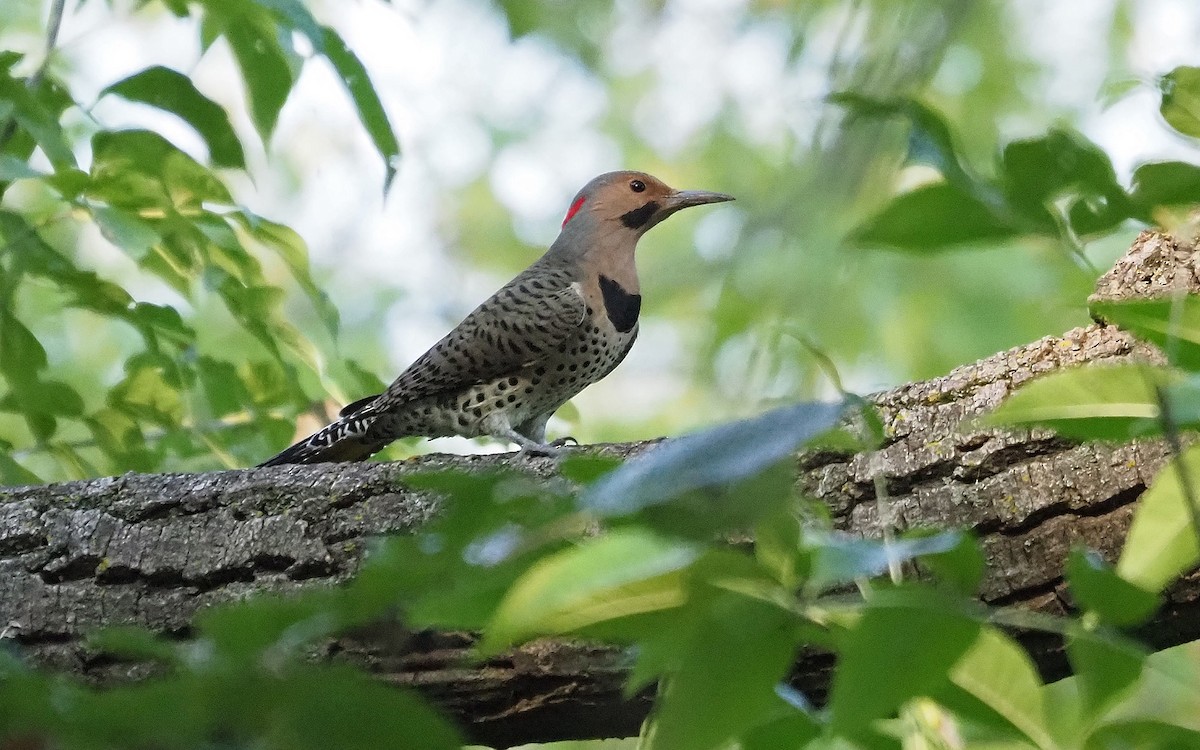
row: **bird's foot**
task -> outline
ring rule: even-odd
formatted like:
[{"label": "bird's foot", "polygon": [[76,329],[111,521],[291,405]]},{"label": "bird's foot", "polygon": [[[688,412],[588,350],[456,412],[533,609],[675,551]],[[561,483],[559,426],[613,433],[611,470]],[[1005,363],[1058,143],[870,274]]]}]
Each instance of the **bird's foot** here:
[{"label": "bird's foot", "polygon": [[561,449],[561,446],[551,443],[541,444],[533,443],[529,445],[521,445],[518,456],[541,457],[551,458],[557,460],[563,457],[564,453]]},{"label": "bird's foot", "polygon": [[521,444],[520,454],[535,457],[547,457],[558,460],[564,457],[565,453],[562,449],[568,446],[579,446],[579,441],[570,435],[544,443],[538,443],[531,441],[527,444]]},{"label": "bird's foot", "polygon": [[513,430],[509,430],[497,435],[519,446],[519,456],[560,458],[563,453],[561,449],[563,443],[558,440],[546,443],[535,441]]}]

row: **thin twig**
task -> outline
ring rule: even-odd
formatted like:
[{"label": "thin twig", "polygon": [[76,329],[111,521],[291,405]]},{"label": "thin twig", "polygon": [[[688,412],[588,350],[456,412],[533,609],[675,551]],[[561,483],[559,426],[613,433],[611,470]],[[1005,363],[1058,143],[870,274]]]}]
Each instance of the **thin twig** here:
[{"label": "thin twig", "polygon": [[[56,46],[65,9],[66,0],[52,0],[47,21],[46,43],[44,49],[43,59],[38,67],[27,80],[26,87],[32,90],[37,88],[47,73],[53,52]],[[17,120],[14,112],[0,132],[0,150],[4,147],[16,133]]]},{"label": "thin twig", "polygon": [[782,333],[792,338],[806,350],[813,358],[817,366],[838,392],[840,396],[844,398],[854,395],[847,392],[843,385],[842,379],[836,365],[830,356],[820,348],[808,337],[785,329]]},{"label": "thin twig", "polygon": [[895,553],[894,513],[889,503],[890,498],[884,471],[882,451],[874,451],[868,463],[875,492],[876,508],[882,534],[882,542],[886,554],[889,576],[893,584],[899,585],[904,578],[901,564]]},{"label": "thin twig", "polygon": [[35,88],[40,84],[48,69],[55,48],[56,48],[65,8],[66,0],[52,0],[47,25],[47,33],[43,59],[38,68],[29,79],[29,88]]},{"label": "thin twig", "polygon": [[1068,256],[1078,268],[1094,277],[1099,275],[1100,271],[1086,254],[1086,248],[1070,224],[1070,219],[1059,201],[1048,205],[1048,212],[1052,217],[1059,232],[1059,237],[1067,252]]},{"label": "thin twig", "polygon": [[[895,555],[895,534],[893,513],[889,504],[889,493],[883,465],[882,453],[876,451],[870,454],[869,468],[875,492],[876,507],[882,534],[882,541],[886,553],[889,575],[894,585],[903,581],[903,571],[900,562]],[[835,364],[829,356],[807,337],[785,329],[781,333],[792,338],[813,356],[818,366],[845,400],[858,402],[862,408],[868,406],[863,398],[846,390]],[[867,443],[873,443],[871,434],[859,435]],[[861,590],[866,583],[860,583]]]}]

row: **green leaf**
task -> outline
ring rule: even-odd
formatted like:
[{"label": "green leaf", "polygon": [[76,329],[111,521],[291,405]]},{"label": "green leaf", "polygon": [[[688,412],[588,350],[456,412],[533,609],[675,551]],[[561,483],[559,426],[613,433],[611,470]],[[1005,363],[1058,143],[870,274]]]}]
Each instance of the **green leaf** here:
[{"label": "green leaf", "polygon": [[101,131],[92,138],[93,160],[91,172],[92,181],[87,190],[89,196],[105,201],[112,206],[134,210],[159,209],[182,209],[195,212],[205,202],[232,204],[232,198],[224,184],[208,169],[156,133],[144,130]]},{"label": "green leaf", "polygon": [[133,301],[124,289],[111,282],[101,279],[93,272],[79,270],[73,262],[44,242],[34,228],[21,216],[12,212],[0,211],[0,236],[9,249],[20,254],[20,268],[28,273],[47,279],[71,295],[68,305],[115,317],[126,317]]},{"label": "green leaf", "polygon": [[1141,674],[1146,655],[1145,650],[1131,641],[1098,633],[1078,631],[1068,635],[1066,647],[1084,702],[1085,718],[1096,716],[1108,708],[1125,693]]},{"label": "green leaf", "polygon": [[928,590],[909,588],[887,592],[887,597],[874,597],[866,602],[861,617],[841,641],[830,693],[831,729],[851,736],[864,733],[872,723],[893,713],[910,699],[927,694],[945,683],[950,670],[976,641],[980,630],[979,624],[959,613],[957,604]]},{"label": "green leaf", "polygon": [[795,590],[801,582],[803,569],[807,561],[801,554],[801,549],[804,531],[800,521],[793,509],[789,508],[764,519],[754,530],[754,554],[756,559],[763,567],[771,572],[780,585],[790,590]]},{"label": "green leaf", "polygon": [[107,87],[100,93],[116,95],[131,101],[144,103],[177,115],[199,133],[207,145],[213,163],[222,167],[245,168],[244,153],[225,110],[198,90],[188,77],[174,70],[160,66],[152,66]]},{"label": "green leaf", "polygon": [[951,130],[944,117],[933,109],[911,98],[879,99],[870,97],[854,91],[835,92],[827,97],[828,101],[848,108],[854,115],[876,119],[903,118],[910,123],[908,150],[908,162],[933,166],[950,182],[971,195],[992,189],[970,175],[964,167]]},{"label": "green leaf", "polygon": [[[1059,746],[1050,730],[1041,681],[1034,666],[1026,652],[1010,637],[993,627],[984,627],[950,672],[951,691],[961,691],[984,705],[1012,727],[1020,732],[1042,750],[1055,750]],[[950,704],[956,701],[939,698]]]},{"label": "green leaf", "polygon": [[[528,477],[501,471],[474,473],[442,471],[405,477],[405,485],[448,498],[435,517],[422,526],[419,536],[390,539],[382,550],[371,556],[355,585],[369,589],[378,600],[389,605],[400,597],[405,601],[406,621],[419,627],[443,627],[481,631],[493,617],[510,587],[530,566],[552,552],[567,547],[564,537],[573,541],[583,532],[581,526],[570,522],[572,496]],[[558,526],[557,534],[540,531],[548,525]]]},{"label": "green leaf", "polygon": [[351,392],[356,394],[363,393],[380,393],[386,389],[388,384],[384,382],[373,372],[366,368],[355,359],[346,359],[343,363],[352,384]]},{"label": "green leaf", "polygon": [[1159,85],[1161,96],[1160,113],[1169,125],[1178,132],[1194,137],[1200,137],[1200,67],[1179,66],[1159,79]]},{"label": "green leaf", "polygon": [[1179,380],[1178,373],[1144,364],[1086,366],[1053,372],[1029,382],[1009,397],[994,411],[981,419],[981,423],[988,426],[1049,427],[1064,436],[1073,438],[1122,440],[1158,432],[1159,411],[1156,390]]},{"label": "green leaf", "polygon": [[1066,575],[1073,595],[1079,603],[1105,621],[1118,627],[1131,627],[1145,622],[1156,611],[1159,601],[1155,594],[1138,587],[1117,575],[1098,554],[1075,546],[1067,558]]},{"label": "green leaf", "polygon": [[[965,596],[975,596],[986,569],[986,561],[977,539],[970,532],[956,532],[947,540],[952,542],[948,547],[918,553],[918,562],[921,567],[931,572],[938,581],[948,585],[951,589]],[[905,533],[905,537],[936,536],[944,536],[947,532],[937,532],[933,530],[919,529]]]},{"label": "green leaf", "polygon": [[692,635],[683,651],[680,667],[666,677],[648,725],[648,750],[674,750],[680,748],[699,750],[728,747],[731,740],[771,719],[778,712],[779,702],[776,687],[792,667],[797,646],[797,632],[789,613],[768,603],[727,595],[717,599],[703,622]]},{"label": "green leaf", "polygon": [[301,653],[306,646],[315,640],[327,636],[337,628],[338,620],[331,604],[332,591],[314,591],[302,597],[287,598],[281,595],[263,595],[248,601],[237,602],[205,610],[196,616],[195,626],[200,635],[220,654],[229,658],[250,661],[259,659],[266,652],[270,651],[273,657],[280,659]]},{"label": "green leaf", "polygon": [[822,433],[834,425],[844,410],[844,404],[805,403],[770,411],[758,417],[712,428],[666,442],[623,465],[585,490],[579,499],[582,507],[607,515],[621,515],[633,513],[645,507],[666,503],[686,492],[726,484],[755,476],[792,455],[806,441]]},{"label": "green leaf", "polygon": [[19,264],[14,264],[13,272],[23,271],[53,279],[62,279],[74,276],[79,272],[70,261],[43,241],[34,226],[30,224],[26,217],[12,211],[0,210],[0,238],[6,248],[18,255]]},{"label": "green leaf", "polygon": [[221,18],[221,28],[232,49],[246,85],[252,119],[263,142],[269,142],[282,108],[295,82],[288,55],[280,44],[275,26],[268,18],[252,13],[237,12]]},{"label": "green leaf", "polygon": [[[275,710],[259,712],[263,736],[271,738],[270,747],[318,750],[341,748],[348,750],[377,750],[381,748],[404,748],[408,750],[460,750],[463,741],[452,725],[415,695],[345,666],[318,669],[308,668],[293,670],[271,684],[268,691]],[[264,698],[251,696],[247,709]]]},{"label": "green leaf", "polygon": [[498,607],[479,647],[484,653],[492,653],[537,635],[568,633],[607,620],[680,606],[686,599],[682,571],[699,556],[696,546],[666,539],[645,530],[630,528],[615,530],[601,537],[584,541],[577,546],[543,558],[515,583]]},{"label": "green leaf", "polygon": [[1077,132],[1053,128],[1045,136],[1012,142],[1004,148],[1001,164],[1005,191],[1010,205],[1047,233],[1057,234],[1057,220],[1051,210],[1052,205],[1061,200],[1066,202],[1066,214],[1075,233],[1082,235],[1111,229],[1128,215],[1129,207],[1127,198],[1117,179],[1109,158],[1100,148]]},{"label": "green leaf", "polygon": [[148,471],[158,465],[158,456],[147,447],[145,439],[138,422],[127,414],[111,407],[105,407],[88,416],[84,421],[100,449],[114,464],[123,470]]},{"label": "green leaf", "polygon": [[0,70],[0,104],[7,103],[11,106],[11,116],[19,127],[29,134],[46,155],[56,169],[75,167],[75,159],[55,113],[44,105],[35,92],[28,89],[25,81],[11,77],[6,70]]},{"label": "green leaf", "polygon": [[1118,75],[1104,79],[1097,98],[1102,109],[1106,110],[1144,86],[1144,80],[1131,75]]},{"label": "green leaf", "polygon": [[279,312],[284,293],[279,287],[265,285],[247,285],[231,275],[213,272],[214,268],[205,279],[210,283],[216,281],[215,287],[231,313],[241,326],[263,345],[274,358],[284,362],[283,350],[289,349],[300,357],[301,361],[315,372],[320,372],[319,358],[310,342],[303,338],[295,328],[283,320]]},{"label": "green leaf", "polygon": [[1154,211],[1157,207],[1186,206],[1200,204],[1200,167],[1189,163],[1173,161],[1142,164],[1133,172],[1131,197],[1137,219],[1154,224]]},{"label": "green leaf", "polygon": [[267,286],[261,263],[242,242],[241,238],[231,223],[224,217],[204,210],[192,220],[207,253],[207,260],[212,265],[218,267],[242,285],[252,287]]},{"label": "green leaf", "polygon": [[177,660],[177,645],[144,629],[131,626],[110,626],[89,634],[86,642],[88,648],[108,654],[139,660],[151,660],[172,663]]},{"label": "green leaf", "polygon": [[642,525],[675,536],[705,543],[721,534],[745,532],[753,529],[763,519],[795,506],[795,462],[790,456],[749,477],[726,484],[699,488],[684,493],[666,503],[649,505],[635,515],[622,517],[620,522]]},{"label": "green leaf", "polygon": [[[198,33],[201,52],[206,53],[221,36],[224,19],[221,12],[222,4],[209,2],[205,4],[205,11],[200,18]],[[190,15],[186,6],[187,0],[168,0],[174,3],[183,3],[185,7],[184,16]]]},{"label": "green leaf", "polygon": [[271,408],[294,402],[305,405],[312,403],[297,386],[293,369],[277,360],[250,361],[239,366],[239,375],[254,400],[254,404],[262,408]]},{"label": "green leaf", "polygon": [[321,286],[316,283],[311,274],[307,247],[303,239],[291,228],[268,220],[244,210],[229,213],[229,217],[246,229],[252,237],[272,250],[281,258],[314,305],[319,316],[332,336],[336,337],[340,326],[339,312]]},{"label": "green leaf", "polygon": [[332,64],[351,97],[359,117],[384,162],[385,168],[384,192],[388,190],[396,173],[400,150],[399,144],[391,124],[376,91],[369,78],[366,69],[337,33],[329,27],[322,27],[325,55]]},{"label": "green leaf", "polygon": [[4,407],[25,414],[37,414],[73,417],[81,415],[83,411],[83,400],[76,391],[64,383],[57,381],[30,380],[13,382],[13,392],[1,401]]},{"label": "green leaf", "polygon": [[811,530],[804,534],[804,547],[811,559],[806,586],[815,592],[835,584],[846,583],[859,578],[875,576],[887,571],[890,564],[901,564],[917,558],[952,552],[960,546],[963,536],[960,532],[945,532],[931,535],[926,533],[895,539],[887,543],[843,533]]},{"label": "green leaf", "polygon": [[1139,720],[1121,724],[1114,724],[1101,727],[1091,734],[1089,738],[1091,747],[1171,748],[1189,748],[1200,745],[1200,732],[1151,720]]},{"label": "green leaf", "polygon": [[[9,182],[21,179],[46,177],[45,173],[33,169],[26,161],[7,154],[0,153],[0,182]],[[1,114],[0,120],[5,119]]]},{"label": "green leaf", "polygon": [[41,179],[45,184],[58,192],[65,200],[75,200],[90,184],[90,178],[88,174],[78,169],[63,169]]},{"label": "green leaf", "polygon": [[44,443],[52,437],[57,430],[57,420],[52,416],[37,410],[23,410],[22,415],[30,431],[37,442]]},{"label": "green leaf", "polygon": [[0,371],[13,383],[36,381],[36,373],[46,367],[48,363],[46,352],[34,334],[22,323],[7,310],[0,309]]},{"label": "green leaf", "polygon": [[538,27],[542,14],[534,4],[512,0],[499,0],[498,5],[502,11],[509,28],[509,32],[513,39],[518,39],[535,31]]},{"label": "green leaf", "polygon": [[165,339],[182,349],[192,346],[196,339],[196,331],[186,324],[178,311],[173,307],[142,302],[137,302],[128,315],[130,321],[142,331],[144,335],[155,340]]},{"label": "green leaf", "polygon": [[1090,310],[1094,316],[1131,332],[1140,337],[1158,345],[1167,355],[1171,362],[1193,371],[1200,370],[1200,295],[1182,294],[1164,298],[1093,303]]},{"label": "green leaf", "polygon": [[303,34],[313,46],[315,51],[319,54],[325,54],[324,43],[322,28],[301,0],[254,0],[255,4],[271,11],[280,24]]},{"label": "green leaf", "polygon": [[[1163,400],[1166,405],[1171,420],[1171,424],[1175,430],[1190,430],[1200,427],[1200,373],[1190,375],[1178,382],[1173,382],[1164,387],[1161,392]],[[1165,426],[1161,425],[1163,432],[1166,432]]]},{"label": "green leaf", "polygon": [[171,232],[164,234],[162,242],[155,246],[154,251],[139,262],[139,267],[157,276],[169,285],[185,299],[193,295],[192,283],[200,276],[203,266],[195,245],[179,233]]},{"label": "green leaf", "polygon": [[[147,747],[195,747],[204,744],[206,732],[206,714],[212,712],[207,696],[197,701],[205,688],[186,675],[179,679],[148,680],[142,683],[86,693],[66,710],[65,732],[78,734],[62,744],[101,747],[128,746]],[[147,721],[148,716],[157,717],[152,721]]]},{"label": "green leaf", "polygon": [[1116,571],[1123,579],[1146,591],[1160,592],[1180,575],[1193,569],[1200,557],[1197,536],[1200,532],[1194,520],[1200,509],[1189,508],[1188,495],[1184,488],[1185,481],[1194,502],[1200,493],[1200,446],[1191,446],[1160,471],[1149,488],[1141,495]]},{"label": "green leaf", "polygon": [[202,355],[197,359],[196,366],[212,418],[221,418],[241,411],[253,401],[234,365],[229,362]]},{"label": "green leaf", "polygon": [[797,634],[801,632],[823,648],[832,649],[832,643],[825,632],[808,627],[793,613],[794,594],[780,586],[756,560],[744,552],[711,548],[688,567],[682,576],[685,600],[681,606],[621,619],[608,620],[581,633],[585,637],[607,642],[636,644],[635,659],[625,686],[626,695],[632,695],[658,679],[681,669],[687,657],[693,635],[713,617],[724,617],[725,608],[764,604],[786,613]]},{"label": "green leaf", "polygon": [[[1200,734],[1200,640],[1151,654],[1146,659],[1134,692],[1126,695],[1103,716],[1103,724],[1114,729],[1119,738],[1126,726],[1152,722]],[[1194,747],[1200,737],[1193,733],[1178,744],[1150,744],[1143,747]]]},{"label": "green leaf", "polygon": [[958,184],[969,192],[982,188],[964,169],[950,129],[943,117],[932,109],[916,101],[911,101],[906,108],[912,127],[909,134],[909,160],[916,163],[927,163],[939,170],[950,182]]},{"label": "green leaf", "polygon": [[90,272],[80,272],[79,276],[64,286],[70,290],[73,297],[66,303],[73,307],[90,310],[105,315],[116,317],[128,317],[135,304],[125,289],[112,282],[100,278]]},{"label": "green leaf", "polygon": [[[514,39],[532,34],[552,40],[560,48],[568,51],[576,59],[594,73],[599,74],[603,66],[604,40],[616,17],[612,0],[574,4],[530,2],[522,0],[498,0],[496,7],[502,11],[504,19],[508,22],[509,32]],[[581,29],[593,30],[588,33],[580,33]]]},{"label": "green leaf", "polygon": [[[197,455],[207,457],[212,453],[220,453],[223,462],[236,468],[255,465],[292,441],[296,433],[295,422],[290,419],[257,414],[252,422],[233,421],[232,425],[212,421],[193,432],[201,446]],[[356,547],[356,543],[347,543],[344,547]]]},{"label": "green leaf", "polygon": [[92,205],[91,212],[103,236],[115,246],[123,251],[136,261],[143,260],[161,240],[161,235],[154,225],[140,218],[135,214],[120,208],[102,205]]},{"label": "green leaf", "polygon": [[741,750],[801,750],[820,734],[821,728],[814,717],[805,712],[785,704],[786,713],[781,711],[781,715],[760,726],[754,728],[742,736],[739,746]]},{"label": "green leaf", "polygon": [[948,183],[937,183],[920,187],[896,197],[882,210],[853,233],[851,240],[859,246],[879,246],[909,251],[938,251],[969,244],[990,243],[1014,237],[1019,233],[1018,227],[998,212],[958,186]]},{"label": "green leaf", "polygon": [[60,677],[48,677],[33,671],[13,652],[6,648],[0,650],[0,725],[6,728],[6,741],[23,736],[38,737],[48,729],[52,730],[62,726],[62,709],[86,698],[86,690]]},{"label": "green leaf", "polygon": [[169,382],[162,368],[137,364],[132,367],[124,379],[110,390],[108,400],[110,405],[140,419],[144,419],[161,425],[172,426],[180,424],[183,414],[183,401],[179,390]]},{"label": "green leaf", "polygon": [[32,485],[44,483],[42,479],[37,475],[24,467],[11,456],[10,447],[0,441],[0,446],[4,446],[4,450],[0,450],[0,484],[7,486]]}]

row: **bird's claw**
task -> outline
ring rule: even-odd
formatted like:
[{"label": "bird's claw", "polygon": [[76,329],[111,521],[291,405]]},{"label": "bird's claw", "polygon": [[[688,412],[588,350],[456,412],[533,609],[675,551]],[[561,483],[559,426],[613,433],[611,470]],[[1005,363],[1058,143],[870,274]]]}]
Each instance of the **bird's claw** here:
[{"label": "bird's claw", "polygon": [[579,446],[579,441],[570,435],[543,443],[536,443],[529,441],[518,443],[520,447],[519,453],[525,456],[536,457],[546,457],[554,459],[561,459],[564,455],[563,448],[570,445]]},{"label": "bird's claw", "polygon": [[541,444],[527,445],[522,446],[520,452],[525,455],[533,457],[547,457],[557,460],[562,458],[566,454],[562,449],[567,446],[579,446],[579,441],[570,435]]},{"label": "bird's claw", "polygon": [[518,452],[522,455],[532,457],[543,457],[555,459],[561,458],[563,454],[561,450],[561,446],[554,444],[558,441],[553,442],[540,445],[526,446],[522,446]]}]

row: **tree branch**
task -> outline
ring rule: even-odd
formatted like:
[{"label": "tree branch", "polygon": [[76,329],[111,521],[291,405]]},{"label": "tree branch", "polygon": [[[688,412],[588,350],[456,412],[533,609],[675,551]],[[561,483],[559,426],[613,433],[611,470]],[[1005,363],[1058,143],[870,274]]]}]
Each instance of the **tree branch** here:
[{"label": "tree branch", "polygon": [[[352,575],[371,536],[411,531],[437,511],[439,499],[403,487],[406,475],[447,467],[474,468],[515,463],[510,455],[462,457],[435,455],[398,463],[279,467],[192,475],[135,475],[34,487],[0,488],[0,625],[38,663],[101,682],[141,677],[149,667],[106,659],[81,647],[83,635],[102,625],[133,624],[184,637],[197,609],[263,591],[285,592],[339,583]],[[1070,611],[1060,572],[1071,544],[1082,543],[1114,559],[1139,496],[1169,455],[1162,442],[1078,445],[1040,431],[1017,433],[971,427],[969,419],[996,406],[1013,388],[1042,373],[1080,364],[1161,359],[1158,351],[1109,326],[1094,324],[989,357],[932,380],[913,383],[873,396],[886,425],[887,442],[877,451],[852,455],[820,453],[797,457],[798,485],[828,503],[840,528],[877,537],[886,527],[968,527],[980,536],[990,565],[980,595],[987,602],[1056,613]],[[405,633],[382,626],[327,644],[326,657],[360,663],[390,683],[415,687],[458,718],[475,740],[499,746],[555,739],[633,735],[649,707],[649,698],[622,699],[623,662],[620,650],[592,644],[541,641],[480,664],[466,662],[473,639],[463,633]],[[1097,285],[1103,298],[1155,295],[1182,287],[1197,293],[1195,247],[1148,231]],[[1141,634],[1157,647],[1200,637],[1200,579],[1192,575],[1174,588],[1165,610]],[[832,659],[826,654],[803,654],[793,683],[814,696],[823,693]],[[1060,642],[1032,633],[1024,639],[1046,677],[1065,674]],[[652,443],[586,448],[628,457]],[[552,470],[549,461],[525,459],[519,464],[544,475]],[[876,504],[876,480],[886,488],[886,503]]]}]

